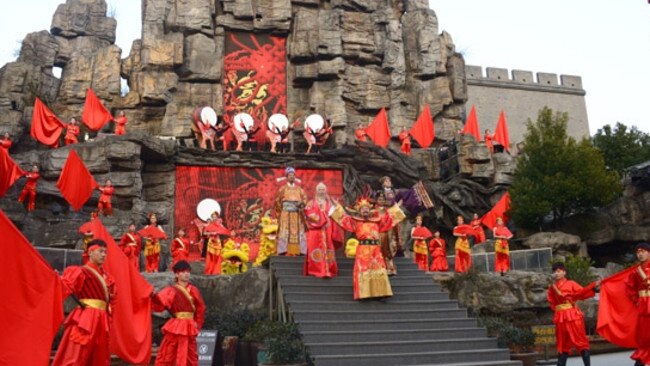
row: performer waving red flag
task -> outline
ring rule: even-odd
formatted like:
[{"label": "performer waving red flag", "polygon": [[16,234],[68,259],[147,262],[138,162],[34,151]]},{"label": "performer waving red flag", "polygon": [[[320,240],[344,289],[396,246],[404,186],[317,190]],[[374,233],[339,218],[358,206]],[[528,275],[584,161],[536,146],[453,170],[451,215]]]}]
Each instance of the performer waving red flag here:
[{"label": "performer waving red flag", "polygon": [[510,144],[508,128],[506,123],[506,119],[504,111],[501,111],[497,125],[494,135],[494,144],[503,146],[504,149],[509,152],[509,148]]}]

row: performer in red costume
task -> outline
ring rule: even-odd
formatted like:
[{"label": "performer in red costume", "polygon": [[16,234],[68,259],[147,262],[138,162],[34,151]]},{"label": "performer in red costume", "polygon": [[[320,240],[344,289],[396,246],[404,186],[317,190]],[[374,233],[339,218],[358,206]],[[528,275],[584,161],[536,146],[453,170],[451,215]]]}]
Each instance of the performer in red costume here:
[{"label": "performer in red costume", "polygon": [[635,270],[630,273],[625,283],[627,297],[637,306],[638,312],[636,331],[636,337],[637,348],[631,357],[632,359],[636,360],[635,366],[650,365],[650,243],[641,243],[636,246],[636,256],[640,263]]},{"label": "performer in red costume", "polygon": [[161,247],[159,240],[168,238],[161,226],[157,224],[157,217],[155,213],[149,213],[148,217],[150,223],[138,232],[144,240],[145,270],[147,272],[159,272],[160,255]]},{"label": "performer in red costume", "polygon": [[473,236],[474,238],[474,244],[479,244],[485,242],[486,238],[485,233],[482,227],[481,221],[477,213],[474,213],[473,216],[472,220],[470,221],[470,225],[474,229],[475,233]]},{"label": "performer in red costume", "polygon": [[88,244],[89,262],[83,266],[73,266],[66,268],[62,276],[64,297],[73,294],[80,304],[70,314],[64,323],[65,331],[52,365],[57,366],[73,365],[78,366],[106,366],[110,365],[109,332],[111,305],[115,298],[115,291],[113,278],[102,269],[106,258],[106,243],[101,240],[93,240]]},{"label": "performer in red costume", "polygon": [[315,198],[308,203],[304,210],[307,227],[307,250],[303,274],[323,278],[335,277],[338,273],[338,269],[335,257],[335,251],[332,233],[333,229],[333,224],[329,217],[329,213],[333,205],[331,199],[328,195],[326,185],[321,181],[316,187],[316,191]]},{"label": "performer in red costume", "polygon": [[174,265],[172,269],[175,275],[176,283],[163,289],[159,292],[153,295],[152,309],[157,312],[168,311],[173,317],[165,323],[162,329],[164,336],[155,362],[155,366],[198,366],[198,358],[196,337],[203,325],[205,312],[205,304],[198,289],[190,283],[190,266],[187,261],[181,260]]},{"label": "performer in red costume", "polygon": [[433,234],[433,237],[429,243],[429,250],[432,254],[432,263],[429,271],[442,271],[446,272],[449,268],[446,256],[446,244],[445,240],[440,237],[440,232],[436,230]]},{"label": "performer in red costume", "polygon": [[595,296],[594,288],[599,285],[600,281],[594,282],[584,288],[574,281],[566,279],[566,269],[563,263],[557,263],[552,266],[555,281],[549,288],[547,292],[547,299],[555,313],[554,320],[556,327],[556,333],[558,357],[558,366],[565,366],[572,348],[575,348],[581,355],[585,366],[590,366],[590,361],[589,344],[586,334],[583,314],[574,302]]},{"label": "performer in red costume", "polygon": [[411,154],[411,138],[410,134],[406,129],[406,127],[402,127],[402,131],[399,133],[398,137],[401,143],[401,149],[400,147],[401,152],[408,156],[412,155]]},{"label": "performer in red costume", "polygon": [[329,118],[324,121],[324,127],[319,130],[315,135],[315,143],[314,152],[319,152],[322,148],[327,142],[328,138],[333,134],[333,130],[331,121]]},{"label": "performer in red costume", "polygon": [[172,242],[170,251],[172,256],[172,267],[177,263],[182,260],[187,261],[189,254],[189,248],[192,243],[188,237],[187,237],[184,229],[180,228],[178,231],[177,236]]},{"label": "performer in red costume", "polygon": [[512,238],[513,235],[508,228],[504,226],[503,219],[499,216],[496,220],[496,225],[493,229],[493,233],[495,240],[495,272],[499,272],[503,276],[510,268],[510,261],[508,240]]},{"label": "performer in red costume", "polygon": [[493,154],[494,150],[493,139],[494,141],[494,134],[491,134],[491,131],[488,129],[486,129],[484,135],[484,140],[491,154]]},{"label": "performer in red costume", "polygon": [[78,143],[78,136],[80,132],[80,127],[79,127],[75,118],[72,118],[70,122],[65,126],[66,128],[66,133],[64,138],[66,146],[67,145],[74,144]]},{"label": "performer in red costume", "polygon": [[94,230],[96,226],[96,220],[98,220],[98,216],[97,212],[93,211],[90,215],[90,220],[79,227],[78,232],[83,235],[82,244],[82,264],[86,264],[89,260],[88,249],[88,245],[94,238]]},{"label": "performer in red costume", "polygon": [[463,216],[457,216],[457,226],[453,230],[453,235],[457,238],[455,244],[455,272],[460,273],[464,273],[470,270],[472,266],[471,250],[468,239],[468,235],[472,235],[474,231],[470,225],[466,225]]},{"label": "performer in red costume", "polygon": [[0,148],[4,149],[8,152],[12,145],[12,140],[11,142],[10,136],[8,132],[5,132],[2,140],[0,140]]},{"label": "performer in red costume", "polygon": [[223,260],[222,251],[225,238],[232,236],[233,233],[224,226],[218,212],[216,211],[211,215],[210,222],[205,226],[203,234],[207,239],[207,247],[204,273],[209,275],[222,273],[221,265]]},{"label": "performer in red costume", "polygon": [[119,115],[115,120],[115,135],[123,135],[127,132],[125,127],[128,122],[128,120],[126,116],[125,115],[125,111],[121,110],[123,111],[120,111]]},{"label": "performer in red costume", "polygon": [[423,226],[422,227],[423,219],[421,215],[417,215],[415,225],[411,231],[411,237],[414,242],[413,244],[414,260],[420,270],[427,271],[428,267],[428,251],[427,244],[426,240],[433,236],[429,229]]},{"label": "performer in red costume", "polygon": [[357,200],[355,207],[357,212],[353,215],[347,214],[342,206],[338,204],[330,217],[346,231],[354,232],[359,244],[356,249],[353,271],[353,293],[354,299],[379,298],[389,297],[393,294],[386,270],[386,266],[379,245],[379,233],[387,231],[402,221],[406,217],[400,208],[400,202],[388,209],[382,217],[371,211],[372,205],[368,198],[362,197]]},{"label": "performer in red costume", "polygon": [[354,133],[356,139],[363,142],[367,142],[368,140],[368,135],[365,128],[359,128],[355,130]]},{"label": "performer in red costume", "polygon": [[312,146],[316,144],[316,132],[314,132],[308,125],[303,133],[303,137],[304,137],[307,144],[308,144],[308,148],[306,152],[308,154],[311,152]]},{"label": "performer in red costume", "polygon": [[36,188],[37,182],[40,177],[38,165],[35,163],[32,167],[31,171],[25,174],[25,177],[27,177],[27,181],[18,199],[21,203],[28,197],[27,211],[34,211],[35,207]]},{"label": "performer in red costume", "polygon": [[131,223],[128,228],[128,232],[124,234],[121,238],[119,246],[127,257],[130,263],[138,270],[140,269],[139,263],[139,259],[140,253],[142,246],[141,239],[140,235],[136,231],[136,227],[135,223]]},{"label": "performer in red costume", "polygon": [[98,187],[98,189],[101,193],[98,203],[98,212],[106,216],[112,216],[113,211],[112,208],[111,198],[115,190],[110,179],[107,179],[104,187]]}]

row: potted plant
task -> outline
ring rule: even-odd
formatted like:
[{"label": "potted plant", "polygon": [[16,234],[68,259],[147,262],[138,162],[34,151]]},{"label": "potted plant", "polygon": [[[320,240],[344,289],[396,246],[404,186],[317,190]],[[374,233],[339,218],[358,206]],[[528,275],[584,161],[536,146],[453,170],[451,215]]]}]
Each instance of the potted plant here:
[{"label": "potted plant", "polygon": [[511,359],[522,361],[523,366],[535,366],[539,355],[534,349],[535,336],[530,328],[518,327],[504,319],[493,317],[479,318],[479,323],[487,328],[488,336],[497,337],[497,342],[500,347],[504,347],[509,349],[511,353]]},{"label": "potted plant", "polygon": [[[220,313],[217,320],[217,328],[223,339],[221,343],[223,366],[235,366],[236,364],[250,364],[250,360],[248,360],[249,351],[246,347],[248,342],[240,342],[249,328],[253,326],[262,316],[247,309],[240,309],[242,310],[228,311]],[[239,357],[243,360],[238,361]]]},{"label": "potted plant", "polygon": [[282,333],[277,328],[282,325],[279,322],[268,319],[257,321],[251,328],[249,328],[244,337],[244,341],[249,342],[250,347],[249,350],[249,358],[251,361],[251,365],[258,366],[258,355],[260,351],[264,351],[261,358],[265,361],[267,352],[265,345],[266,340],[272,338],[277,334]]},{"label": "potted plant", "polygon": [[259,366],[281,365],[302,366],[306,365],[305,361],[306,355],[304,347],[297,326],[292,323],[276,323],[268,326],[265,342],[265,346],[267,355],[267,359],[264,363],[260,363]]}]

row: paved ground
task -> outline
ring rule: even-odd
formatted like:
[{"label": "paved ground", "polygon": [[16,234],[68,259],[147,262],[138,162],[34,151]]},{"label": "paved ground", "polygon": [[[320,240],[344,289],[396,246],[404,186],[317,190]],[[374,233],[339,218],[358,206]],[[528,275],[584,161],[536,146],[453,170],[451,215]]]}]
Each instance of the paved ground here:
[{"label": "paved ground", "polygon": [[[591,360],[591,366],[633,366],[634,362],[629,358],[633,351],[623,351],[625,352],[610,353],[608,354],[592,355]],[[567,361],[567,366],[582,366],[583,364],[581,357],[570,357],[568,363]]]}]

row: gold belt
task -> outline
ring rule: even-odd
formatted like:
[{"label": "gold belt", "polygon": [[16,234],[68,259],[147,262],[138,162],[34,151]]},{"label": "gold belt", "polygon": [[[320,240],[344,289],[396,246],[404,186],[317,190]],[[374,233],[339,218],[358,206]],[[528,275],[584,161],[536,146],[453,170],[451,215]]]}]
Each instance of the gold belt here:
[{"label": "gold belt", "polygon": [[192,312],[176,312],[178,313],[174,313],[174,317],[180,319],[193,319],[194,317],[194,313]]},{"label": "gold belt", "polygon": [[650,297],[650,290],[642,290],[640,291],[639,292],[639,297]]},{"label": "gold belt", "polygon": [[107,305],[105,301],[97,299],[80,299],[79,302],[85,306],[83,307],[88,307],[105,311],[107,309]]},{"label": "gold belt", "polygon": [[560,304],[555,307],[555,310],[558,311],[562,310],[566,310],[570,309],[574,307],[572,303],[567,302],[567,303]]}]

